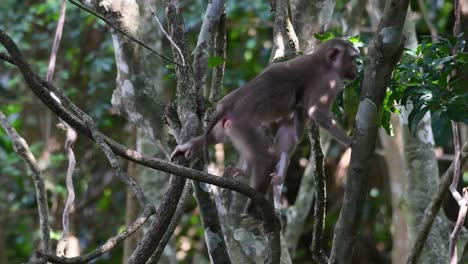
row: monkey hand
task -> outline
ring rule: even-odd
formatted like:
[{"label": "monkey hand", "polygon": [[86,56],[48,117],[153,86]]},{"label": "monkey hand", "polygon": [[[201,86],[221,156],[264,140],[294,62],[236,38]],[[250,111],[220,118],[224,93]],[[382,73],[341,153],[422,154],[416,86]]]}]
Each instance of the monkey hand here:
[{"label": "monkey hand", "polygon": [[270,174],[271,180],[271,184],[274,186],[278,186],[282,184],[283,184],[283,176],[275,172],[274,172]]},{"label": "monkey hand", "polygon": [[194,154],[193,145],[191,142],[189,142],[179,145],[178,144],[170,156],[170,160],[173,161],[174,161],[175,157],[179,155],[185,155],[183,156],[187,159],[190,159],[193,155]]}]

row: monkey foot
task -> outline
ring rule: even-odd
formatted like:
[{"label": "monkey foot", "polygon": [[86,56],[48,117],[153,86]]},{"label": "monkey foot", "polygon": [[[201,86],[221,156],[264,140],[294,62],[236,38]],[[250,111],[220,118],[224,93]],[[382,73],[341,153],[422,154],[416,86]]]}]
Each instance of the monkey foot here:
[{"label": "monkey foot", "polygon": [[232,165],[229,165],[225,167],[224,171],[224,175],[228,175],[233,177],[244,176],[246,176],[245,175],[244,171]]}]

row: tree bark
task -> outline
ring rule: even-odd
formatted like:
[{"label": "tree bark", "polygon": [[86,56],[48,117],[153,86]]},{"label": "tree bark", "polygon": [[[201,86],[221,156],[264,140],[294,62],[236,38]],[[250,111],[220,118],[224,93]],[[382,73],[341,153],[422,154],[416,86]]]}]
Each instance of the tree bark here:
[{"label": "tree bark", "polygon": [[345,189],[343,204],[337,224],[335,228],[332,249],[329,263],[350,263],[354,244],[357,234],[364,204],[367,193],[368,173],[370,161],[374,152],[378,127],[379,116],[386,90],[386,86],[391,76],[392,71],[402,54],[405,40],[402,34],[408,7],[409,1],[388,0],[386,4],[383,17],[375,36],[369,47],[369,61],[364,73],[363,89],[356,119],[356,132],[354,136],[350,168]]},{"label": "tree bark", "polygon": [[[409,131],[407,117],[412,108],[411,105],[407,105],[406,109],[402,107],[401,125],[403,133],[404,151],[404,155],[407,169],[406,174],[408,184],[405,193],[404,200],[407,207],[405,211],[409,224],[409,235],[413,242],[419,230],[424,211],[431,200],[431,196],[436,192],[439,182],[439,172],[436,158],[433,151],[434,145],[434,140],[432,132],[430,114],[427,113],[418,126],[414,134]],[[448,243],[451,230],[449,222],[443,212],[439,212],[433,224],[419,259],[418,263],[446,263],[448,259]]]}]

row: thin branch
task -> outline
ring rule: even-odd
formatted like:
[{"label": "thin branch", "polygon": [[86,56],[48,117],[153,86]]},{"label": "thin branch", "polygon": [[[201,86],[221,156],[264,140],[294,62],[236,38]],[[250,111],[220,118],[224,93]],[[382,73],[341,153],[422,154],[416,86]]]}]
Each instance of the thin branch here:
[{"label": "thin branch", "polygon": [[141,215],[130,225],[120,234],[110,238],[108,241],[96,249],[84,255],[77,257],[69,258],[61,257],[41,252],[36,252],[37,256],[41,258],[52,263],[68,264],[72,264],[87,263],[96,258],[113,249],[136,231],[147,221],[150,216],[154,214],[154,207],[146,207]]},{"label": "thin branch", "polygon": [[[457,189],[459,181],[460,173],[460,142],[459,127],[458,122],[452,121],[452,126],[455,155],[454,166],[454,173],[453,177],[452,182],[449,188],[451,193],[453,197],[457,202],[459,206],[459,211],[456,224],[453,231],[450,236],[449,245],[449,264],[457,264],[457,251],[456,244],[458,240],[459,234],[464,223],[467,211],[468,201],[468,192],[466,188],[463,189],[463,198],[460,194]],[[455,18],[453,30],[453,34],[456,38],[460,33],[460,14],[461,12],[459,0],[454,0],[454,14]],[[458,45],[454,45],[453,52],[451,53],[455,55],[458,51]],[[456,74],[456,68],[452,74],[454,77]]]},{"label": "thin branch", "polygon": [[158,263],[164,249],[167,244],[171,238],[186,208],[186,202],[190,199],[191,195],[192,187],[192,182],[187,182],[184,188],[181,199],[180,199],[173,217],[170,223],[167,227],[167,230],[162,238],[158,244],[156,250],[147,262],[147,264],[154,264]]},{"label": "thin branch", "polygon": [[177,205],[183,192],[186,181],[186,178],[171,176],[169,186],[159,207],[156,212],[154,219],[144,236],[128,260],[127,264],[135,264],[146,263],[164,236],[167,227],[171,222],[177,209]]},{"label": "thin branch", "polygon": [[458,240],[459,234],[464,224],[464,223],[468,209],[468,205],[466,202],[468,199],[468,188],[464,187],[466,188],[463,188],[463,200],[461,201],[465,201],[463,204],[459,203],[459,207],[460,206],[456,224],[453,231],[450,236],[449,251],[449,263],[452,264],[457,264],[457,251],[456,244]]},{"label": "thin branch", "polygon": [[[273,208],[266,200],[263,196],[250,187],[235,180],[220,177],[204,172],[195,170],[156,158],[145,155],[135,150],[128,148],[106,136],[101,134],[114,153],[126,159],[151,168],[164,171],[175,175],[194,180],[211,184],[238,192],[256,201],[256,202],[264,216],[266,226],[271,230],[275,230],[279,228],[274,212]],[[0,42],[7,50],[22,73],[25,80],[29,87],[47,107],[64,120],[80,133],[92,139],[90,128],[86,126],[82,119],[83,112],[75,105],[57,88],[52,84],[42,79],[33,72],[30,66],[26,61],[16,45],[8,35],[4,31],[0,29]]]},{"label": "thin branch", "polygon": [[182,67],[186,67],[185,66],[178,63],[172,59],[168,57],[153,49],[144,43],[126,32],[119,27],[113,24],[109,21],[103,16],[83,5],[74,0],[69,0],[72,4],[83,10],[100,19],[106,23],[108,25],[123,35],[135,42],[149,51],[156,54],[158,56],[165,60],[175,64]]},{"label": "thin branch", "polygon": [[69,233],[69,217],[71,209],[75,199],[75,193],[73,183],[73,173],[75,169],[76,165],[76,159],[72,148],[77,139],[78,136],[75,130],[69,126],[69,125],[62,121],[63,126],[66,131],[65,149],[69,162],[68,167],[66,175],[66,186],[68,195],[62,217],[63,232],[61,237],[58,242],[56,251],[58,256],[62,256],[65,255],[65,250]]},{"label": "thin branch", "polygon": [[430,32],[432,39],[433,42],[435,42],[438,34],[437,30],[433,23],[430,20],[427,9],[425,5],[424,0],[418,0],[418,4],[420,9],[421,14],[426,25]]},{"label": "thin branch", "polygon": [[197,90],[202,97],[203,94],[208,95],[206,84],[206,80],[208,69],[208,58],[209,54],[213,49],[213,42],[216,32],[219,20],[224,10],[225,6],[226,0],[214,0],[208,2],[205,14],[201,28],[198,37],[196,46],[193,52],[194,59],[193,66],[193,70],[195,78],[195,82],[199,90]]},{"label": "thin branch", "polygon": [[97,249],[81,257],[69,258],[65,258],[46,254],[38,253],[39,256],[53,263],[85,263],[95,258],[112,249],[141,227],[153,213],[156,213],[154,208],[144,195],[140,187],[133,178],[129,177],[122,169],[117,158],[105,141],[101,133],[96,129],[94,121],[88,116],[84,114],[83,118],[86,125],[91,131],[93,140],[97,143],[106,156],[106,157],[117,175],[127,186],[131,188],[138,200],[139,204],[144,210],[143,214],[130,225],[126,229],[123,233],[110,239],[103,245]]},{"label": "thin branch", "polygon": [[56,60],[61,41],[63,30],[66,12],[66,1],[68,0],[62,0],[60,9],[60,13],[58,22],[55,34],[54,40],[50,57],[46,79],[47,81],[52,82],[55,69]]},{"label": "thin branch", "polygon": [[[408,264],[413,264],[417,263],[423,247],[428,235],[432,225],[442,205],[443,199],[445,195],[448,191],[449,186],[452,180],[455,165],[454,161],[450,166],[441,178],[437,190],[437,192],[433,195],[429,204],[425,210],[421,221],[420,228],[416,237],[407,261]],[[467,160],[468,162],[468,143],[465,143],[461,151],[460,156],[460,162],[463,166]]]},{"label": "thin branch", "polygon": [[149,1],[150,0],[146,0],[146,3],[151,13],[155,19],[156,22],[160,29],[171,44],[177,51],[181,57],[182,62],[182,66],[186,66],[185,59],[180,48],[179,47],[168,34],[161,23],[154,9]]},{"label": "thin branch", "polygon": [[[75,194],[73,184],[73,180],[72,176],[76,166],[76,159],[72,147],[77,139],[77,133],[69,125],[62,121],[61,120],[62,127],[66,132],[65,151],[69,160],[69,163],[66,176],[66,183],[68,196],[63,213],[62,218],[63,231],[60,239],[57,245],[56,252],[59,257],[65,255],[65,250],[69,233],[69,215],[75,198]],[[61,41],[64,25],[66,13],[66,0],[62,0],[61,5],[59,18],[50,57],[46,79],[47,81],[52,83],[55,69],[57,55]],[[46,126],[50,126],[50,112],[47,112],[49,122]]]},{"label": "thin branch", "polygon": [[312,151],[314,151],[315,159],[310,161],[315,163],[315,170],[314,174],[315,178],[315,196],[316,198],[314,212],[314,222],[312,243],[310,247],[314,260],[318,263],[327,263],[328,259],[322,248],[324,237],[324,233],[326,213],[326,183],[324,167],[324,156],[320,141],[319,128],[315,122],[310,122],[308,129],[309,131],[309,138],[311,139]]},{"label": "thin branch", "polygon": [[457,189],[459,180],[460,166],[459,162],[460,158],[460,149],[459,128],[457,123],[452,121],[453,131],[454,136],[455,154],[455,158],[454,162],[455,166],[453,179],[451,184],[449,188],[451,193],[453,197],[457,202],[460,207],[458,216],[457,223],[450,237],[449,249],[450,263],[456,263],[457,258],[456,243],[458,239],[458,235],[461,229],[459,225],[463,225],[464,219],[466,215],[467,199],[466,193],[466,189],[463,189],[463,196],[459,193]]},{"label": "thin branch", "polygon": [[42,250],[47,253],[51,251],[50,238],[50,227],[48,215],[47,194],[45,190],[44,180],[37,163],[27,143],[17,132],[11,125],[4,114],[0,110],[0,123],[3,127],[12,141],[14,150],[25,162],[31,171],[36,193],[36,198],[38,206],[38,210],[41,233],[41,238]]},{"label": "thin branch", "polygon": [[[198,37],[196,46],[193,52],[193,68],[194,79],[196,86],[196,90],[200,97],[203,98],[203,89],[207,89],[206,82],[208,70],[208,57],[214,48],[213,45],[219,22],[225,7],[226,0],[215,0],[208,1],[202,25]],[[229,256],[222,229],[216,204],[210,192],[203,190],[201,183],[193,181],[193,188],[196,200],[200,209],[200,215],[205,233],[206,244],[208,248],[208,252],[211,262],[216,263],[231,263]],[[181,94],[180,100],[186,96]]]}]

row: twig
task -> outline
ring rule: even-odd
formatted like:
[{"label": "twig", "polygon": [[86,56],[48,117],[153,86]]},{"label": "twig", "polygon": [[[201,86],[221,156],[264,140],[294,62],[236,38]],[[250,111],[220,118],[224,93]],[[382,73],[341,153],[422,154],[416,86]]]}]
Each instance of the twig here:
[{"label": "twig", "polygon": [[72,4],[83,10],[100,19],[106,23],[108,25],[116,30],[120,33],[138,44],[153,53],[165,60],[175,64],[182,67],[185,67],[185,65],[182,65],[176,62],[170,58],[153,49],[144,43],[126,32],[119,27],[113,24],[109,21],[103,16],[94,11],[87,7],[79,3],[74,0],[69,0]]},{"label": "twig", "polygon": [[27,143],[17,132],[11,125],[8,121],[5,115],[0,110],[0,123],[3,127],[12,141],[13,143],[14,150],[25,162],[29,168],[31,170],[36,192],[36,198],[38,205],[38,210],[41,233],[41,237],[42,251],[49,253],[51,248],[50,241],[50,228],[48,214],[47,195],[45,189],[44,180],[37,163],[35,158],[32,153]]},{"label": "twig", "polygon": [[[466,188],[463,189],[463,198],[460,194],[457,189],[459,181],[460,171],[460,144],[459,126],[456,121],[452,121],[452,126],[454,146],[454,152],[455,157],[454,164],[454,173],[453,177],[452,182],[449,188],[451,193],[453,197],[457,202],[459,206],[459,211],[456,224],[453,231],[450,236],[449,247],[449,264],[457,264],[457,251],[456,244],[467,213],[468,193]],[[455,18],[453,30],[453,35],[456,37],[460,34],[460,7],[459,0],[454,0],[454,14]],[[458,51],[457,45],[454,45],[452,52],[454,56]],[[456,74],[456,68],[452,75],[455,76]]]},{"label": "twig", "polygon": [[[456,122],[452,121],[452,126],[454,146],[455,151],[454,169],[454,173],[451,185],[448,187],[453,197],[457,202],[460,208],[456,224],[452,233],[450,237],[449,246],[449,259],[451,264],[455,264],[457,260],[457,256],[456,243],[458,239],[458,236],[464,221],[466,214],[467,200],[465,199],[466,195],[466,191],[464,189],[464,193],[463,198],[457,189],[459,181],[460,167],[460,144],[459,127]],[[461,221],[461,223],[458,222]]]},{"label": "twig", "polygon": [[73,183],[73,173],[75,169],[76,165],[76,159],[72,148],[77,139],[78,136],[75,130],[69,126],[69,125],[62,121],[63,126],[66,131],[65,149],[69,162],[69,163],[66,175],[66,180],[67,192],[68,194],[64,210],[62,216],[63,233],[57,245],[57,249],[56,251],[58,256],[62,256],[65,255],[65,250],[69,233],[69,217],[71,209],[75,199],[75,193]]},{"label": "twig", "polygon": [[459,206],[460,206],[456,224],[453,231],[450,236],[449,251],[450,264],[456,264],[458,259],[457,255],[457,251],[456,244],[458,240],[459,234],[464,224],[464,223],[468,208],[467,204],[468,196],[468,188],[464,187],[466,188],[463,188],[463,199],[464,203],[462,205],[459,201]]},{"label": "twig", "polygon": [[185,59],[180,48],[179,47],[172,39],[168,34],[162,25],[154,9],[149,1],[150,0],[146,0],[146,3],[157,23],[160,29],[163,33],[165,36],[174,47],[177,51],[181,57],[182,61],[182,66],[185,66]]},{"label": "twig", "polygon": [[55,68],[56,60],[61,41],[63,30],[66,13],[66,1],[68,0],[62,0],[60,10],[59,20],[58,21],[56,30],[54,40],[50,57],[46,79],[47,81],[52,82]]},{"label": "twig", "polygon": [[54,263],[68,264],[87,263],[96,258],[113,249],[136,231],[147,221],[150,216],[154,214],[154,207],[146,207],[141,215],[130,225],[120,234],[110,238],[108,241],[96,249],[84,255],[77,257],[69,258],[61,257],[41,252],[36,252],[37,255],[47,261]]},{"label": "twig", "polygon": [[[73,184],[73,180],[72,176],[76,166],[76,159],[72,147],[77,139],[77,133],[69,125],[62,121],[61,120],[62,127],[66,132],[65,151],[69,160],[69,163],[66,176],[66,183],[68,196],[63,213],[62,218],[63,231],[60,239],[57,245],[56,252],[59,257],[65,255],[65,250],[69,233],[69,215],[75,198],[75,194]],[[59,18],[50,57],[46,79],[48,82],[52,83],[55,69],[57,55],[61,41],[64,25],[66,13],[66,0],[62,0],[61,5]],[[50,124],[50,112],[47,113],[49,122],[48,127]]]},{"label": "twig", "polygon": [[[450,184],[453,176],[455,164],[453,162],[441,178],[437,190],[437,192],[433,195],[429,204],[425,210],[421,221],[420,228],[416,237],[407,261],[408,264],[412,264],[417,263],[419,257],[432,225],[442,205],[443,199],[448,190]],[[460,156],[460,163],[463,165],[468,159],[468,143],[465,143],[461,151]]]}]

